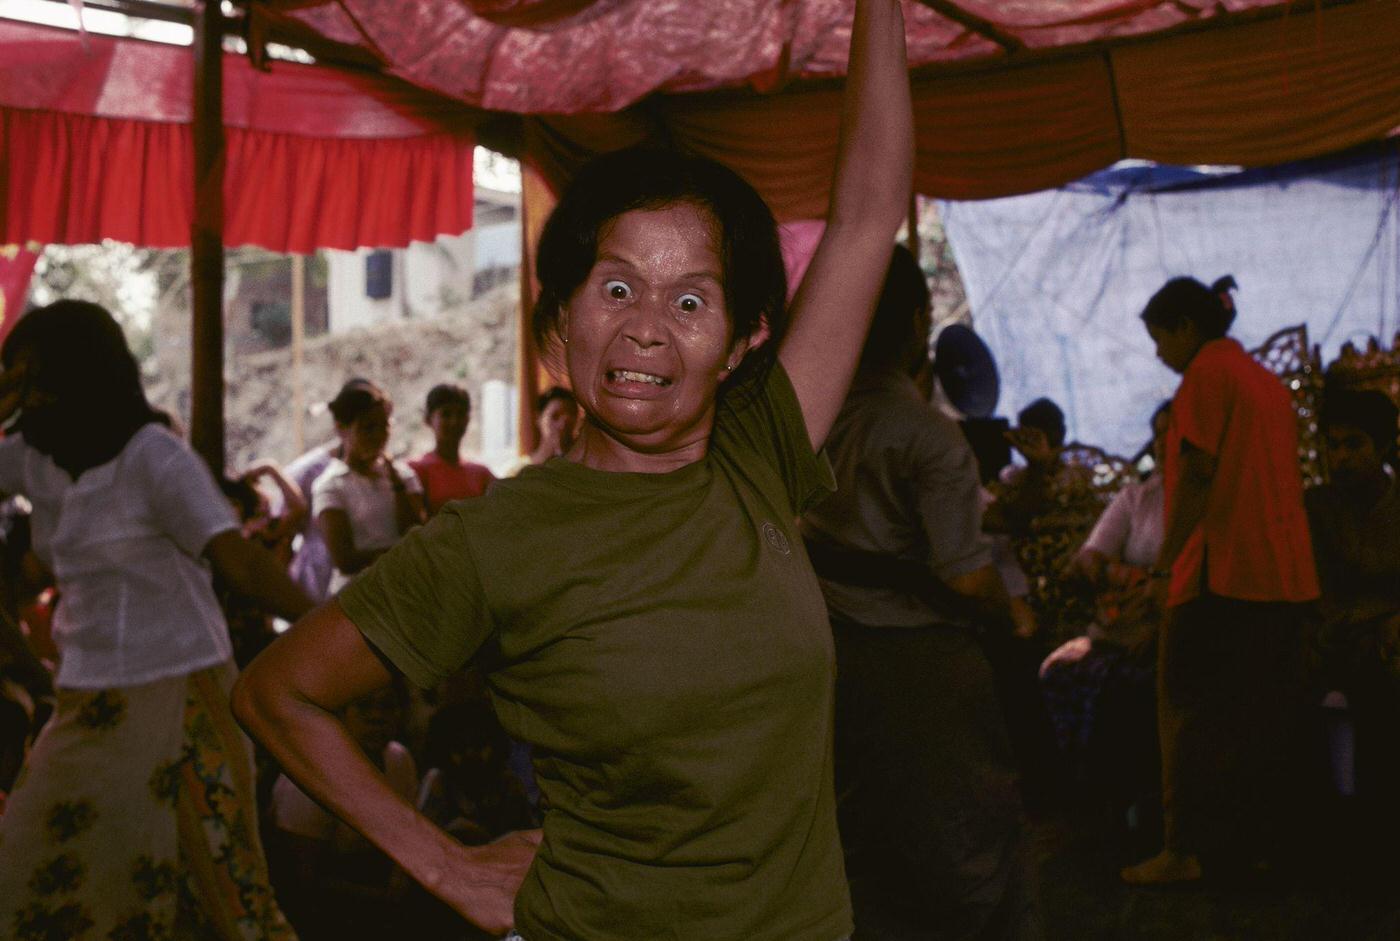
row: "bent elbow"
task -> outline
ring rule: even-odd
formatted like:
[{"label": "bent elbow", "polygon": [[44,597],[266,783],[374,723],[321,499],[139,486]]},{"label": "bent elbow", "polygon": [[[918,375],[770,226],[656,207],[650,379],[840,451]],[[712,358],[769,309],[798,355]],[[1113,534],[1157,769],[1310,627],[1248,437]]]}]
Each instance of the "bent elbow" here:
[{"label": "bent elbow", "polygon": [[255,662],[236,681],[230,695],[230,708],[235,719],[250,736],[259,741],[265,740],[265,731],[271,723],[268,694]]}]

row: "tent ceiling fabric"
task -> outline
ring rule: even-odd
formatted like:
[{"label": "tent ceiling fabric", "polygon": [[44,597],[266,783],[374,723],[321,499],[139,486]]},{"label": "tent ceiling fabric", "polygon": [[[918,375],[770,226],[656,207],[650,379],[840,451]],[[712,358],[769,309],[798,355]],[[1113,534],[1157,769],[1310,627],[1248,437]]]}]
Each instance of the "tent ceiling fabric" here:
[{"label": "tent ceiling fabric", "polygon": [[[991,198],[1059,186],[1128,156],[1164,162],[1264,165],[1329,153],[1383,136],[1400,125],[1400,4],[1392,0],[1332,0],[1290,9],[1278,0],[905,0],[917,122],[916,187],[925,195],[956,199]],[[592,154],[641,141],[677,144],[720,159],[750,179],[783,221],[824,217],[840,99],[834,81],[844,68],[853,0],[258,0],[252,13],[318,29],[326,39],[349,39],[357,55],[372,54],[391,74],[474,107],[526,115],[521,152],[557,191]]]},{"label": "tent ceiling fabric", "polygon": [[[311,27],[327,39],[371,51],[392,72],[420,86],[488,110],[540,114],[616,111],[655,93],[687,93],[745,86],[768,91],[796,81],[844,75],[854,0],[424,0],[261,0],[254,9]],[[1278,6],[1278,0],[905,0],[910,62],[914,66],[1006,58],[998,36],[1031,51],[1147,34],[1236,13]]]}]

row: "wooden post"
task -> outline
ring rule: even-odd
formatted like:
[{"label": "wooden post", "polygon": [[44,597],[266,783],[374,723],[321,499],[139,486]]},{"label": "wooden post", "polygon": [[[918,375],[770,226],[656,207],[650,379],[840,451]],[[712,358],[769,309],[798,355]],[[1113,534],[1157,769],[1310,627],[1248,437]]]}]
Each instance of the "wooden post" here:
[{"label": "wooden post", "polygon": [[520,163],[522,182],[520,212],[522,243],[520,278],[520,318],[518,324],[516,362],[518,451],[526,455],[533,450],[537,433],[534,412],[536,398],[550,378],[542,362],[540,354],[549,352],[537,349],[532,328],[532,313],[538,290],[535,267],[535,254],[541,232],[556,202],[553,192],[541,174],[523,159]]},{"label": "wooden post", "polygon": [[292,254],[291,323],[291,370],[294,452],[299,455],[305,451],[305,394],[303,373],[305,308],[305,277],[306,257],[299,254]]},{"label": "wooden post", "polygon": [[191,239],[192,328],[191,347],[191,443],[217,476],[223,472],[225,462],[224,441],[223,313],[224,261],[222,235],[223,223],[223,178],[222,59],[223,17],[219,0],[203,0],[194,5],[194,111],[193,115],[195,208]]}]

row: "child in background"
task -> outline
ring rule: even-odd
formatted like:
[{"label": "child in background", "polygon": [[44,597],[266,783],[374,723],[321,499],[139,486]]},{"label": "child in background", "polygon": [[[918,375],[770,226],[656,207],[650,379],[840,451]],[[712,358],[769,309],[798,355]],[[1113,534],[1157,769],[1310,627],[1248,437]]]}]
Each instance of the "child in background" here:
[{"label": "child in background", "polygon": [[435,445],[433,450],[409,462],[423,485],[428,512],[433,514],[449,501],[480,496],[495,479],[490,470],[481,464],[461,460],[459,449],[470,420],[471,403],[469,393],[459,385],[439,384],[428,393],[425,409],[425,421],[434,433]]}]

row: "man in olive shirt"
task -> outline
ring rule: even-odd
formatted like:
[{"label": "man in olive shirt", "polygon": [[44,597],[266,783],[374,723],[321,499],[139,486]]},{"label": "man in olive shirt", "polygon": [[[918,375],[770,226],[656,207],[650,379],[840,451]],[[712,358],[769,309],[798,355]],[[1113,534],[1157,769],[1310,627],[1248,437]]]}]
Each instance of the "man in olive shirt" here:
[{"label": "man in olive shirt", "polygon": [[839,490],[804,515],[802,525],[832,620],[838,666],[835,758],[840,819],[858,935],[864,938],[1036,938],[1040,931],[1026,864],[1022,816],[1015,772],[990,667],[972,633],[977,625],[1008,619],[1006,598],[981,531],[979,481],[974,457],[956,422],[928,406],[910,378],[927,355],[928,292],[922,273],[910,253],[897,247],[854,386],[826,442]]}]

